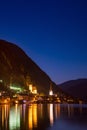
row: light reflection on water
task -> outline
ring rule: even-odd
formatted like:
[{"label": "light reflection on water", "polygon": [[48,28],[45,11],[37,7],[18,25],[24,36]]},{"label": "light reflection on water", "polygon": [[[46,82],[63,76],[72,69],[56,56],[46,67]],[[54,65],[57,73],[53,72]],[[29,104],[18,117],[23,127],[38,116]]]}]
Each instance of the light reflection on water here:
[{"label": "light reflection on water", "polygon": [[20,108],[17,103],[16,105],[10,108],[9,119],[9,127],[11,130],[14,129],[20,128]]},{"label": "light reflection on water", "polygon": [[31,130],[33,129],[33,127],[37,127],[37,104],[34,104],[30,106],[28,110],[28,120],[29,124],[28,122],[29,128]]},{"label": "light reflection on water", "polygon": [[48,110],[50,122],[51,127],[53,124],[53,117],[54,119],[53,112],[53,104],[48,104]]},{"label": "light reflection on water", "polygon": [[87,130],[87,105],[69,104],[62,105],[58,104],[36,104],[28,105],[24,104],[22,105],[16,104],[14,105],[0,105],[0,130],[74,130]]}]

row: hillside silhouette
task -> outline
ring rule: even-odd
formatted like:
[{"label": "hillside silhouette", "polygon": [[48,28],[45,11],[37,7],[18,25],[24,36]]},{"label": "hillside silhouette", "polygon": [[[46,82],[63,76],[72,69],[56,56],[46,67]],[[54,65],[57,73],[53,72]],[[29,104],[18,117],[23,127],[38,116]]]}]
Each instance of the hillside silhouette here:
[{"label": "hillside silhouette", "polygon": [[[50,82],[52,82],[49,76],[43,71],[41,69],[31,58],[26,55],[26,54],[21,48],[14,44],[3,40],[0,40],[0,80],[4,80],[3,81],[5,85],[5,86],[9,86],[9,84],[16,85],[14,86],[26,87],[24,88],[28,89],[28,85],[27,84],[31,83],[37,87],[38,91],[39,92],[48,93],[50,86]],[[56,85],[54,82],[53,85],[54,90],[56,89]]]}]

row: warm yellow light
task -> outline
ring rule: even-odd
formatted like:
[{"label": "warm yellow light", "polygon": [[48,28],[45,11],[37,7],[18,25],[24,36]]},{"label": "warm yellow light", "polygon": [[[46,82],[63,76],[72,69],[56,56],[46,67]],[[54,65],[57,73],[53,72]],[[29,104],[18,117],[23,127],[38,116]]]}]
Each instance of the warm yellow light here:
[{"label": "warm yellow light", "polygon": [[29,125],[29,129],[33,130],[32,129],[33,127],[33,123],[32,114],[32,106],[30,106],[29,109],[28,117]]},{"label": "warm yellow light", "polygon": [[33,92],[33,94],[37,94],[37,90],[35,90],[37,89],[33,90],[32,94]]},{"label": "warm yellow light", "polygon": [[[5,122],[7,123],[8,122],[8,117],[9,117],[9,105],[6,105],[6,104],[1,107],[2,109],[1,109],[2,110],[2,127],[4,127],[4,125],[5,125],[5,128],[7,129],[7,125],[5,124]],[[4,122],[4,121],[6,121]]]},{"label": "warm yellow light", "polygon": [[18,100],[16,100],[15,103],[18,104]]},{"label": "warm yellow light", "polygon": [[33,104],[33,122],[35,127],[37,127],[37,104]]},{"label": "warm yellow light", "polygon": [[29,87],[30,92],[32,92],[32,84],[30,84]]},{"label": "warm yellow light", "polygon": [[37,90],[36,86],[33,86],[32,92],[33,94],[37,94]]}]

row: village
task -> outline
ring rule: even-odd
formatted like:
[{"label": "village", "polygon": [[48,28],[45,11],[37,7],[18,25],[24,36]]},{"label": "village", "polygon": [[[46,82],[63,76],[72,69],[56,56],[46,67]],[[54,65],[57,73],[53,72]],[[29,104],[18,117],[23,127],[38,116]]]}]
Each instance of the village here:
[{"label": "village", "polygon": [[40,103],[82,103],[82,101],[80,100],[75,100],[69,96],[62,95],[62,96],[59,95],[54,93],[52,87],[52,85],[50,85],[50,89],[49,90],[48,95],[45,95],[42,93],[39,94],[36,86],[33,86],[33,84],[29,84],[29,90],[25,90],[25,89],[23,90],[22,88],[13,86],[10,86],[10,89],[12,93],[10,94],[6,91],[0,91],[0,104],[10,104],[8,103],[13,104],[21,104],[19,103],[24,104]]}]

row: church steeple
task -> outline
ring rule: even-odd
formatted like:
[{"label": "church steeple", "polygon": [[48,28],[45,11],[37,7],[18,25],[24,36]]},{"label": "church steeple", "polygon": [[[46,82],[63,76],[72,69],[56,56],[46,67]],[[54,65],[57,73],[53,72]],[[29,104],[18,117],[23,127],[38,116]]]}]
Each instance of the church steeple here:
[{"label": "church steeple", "polygon": [[53,93],[52,86],[52,82],[50,82],[50,86],[49,95],[51,95],[52,97]]}]

